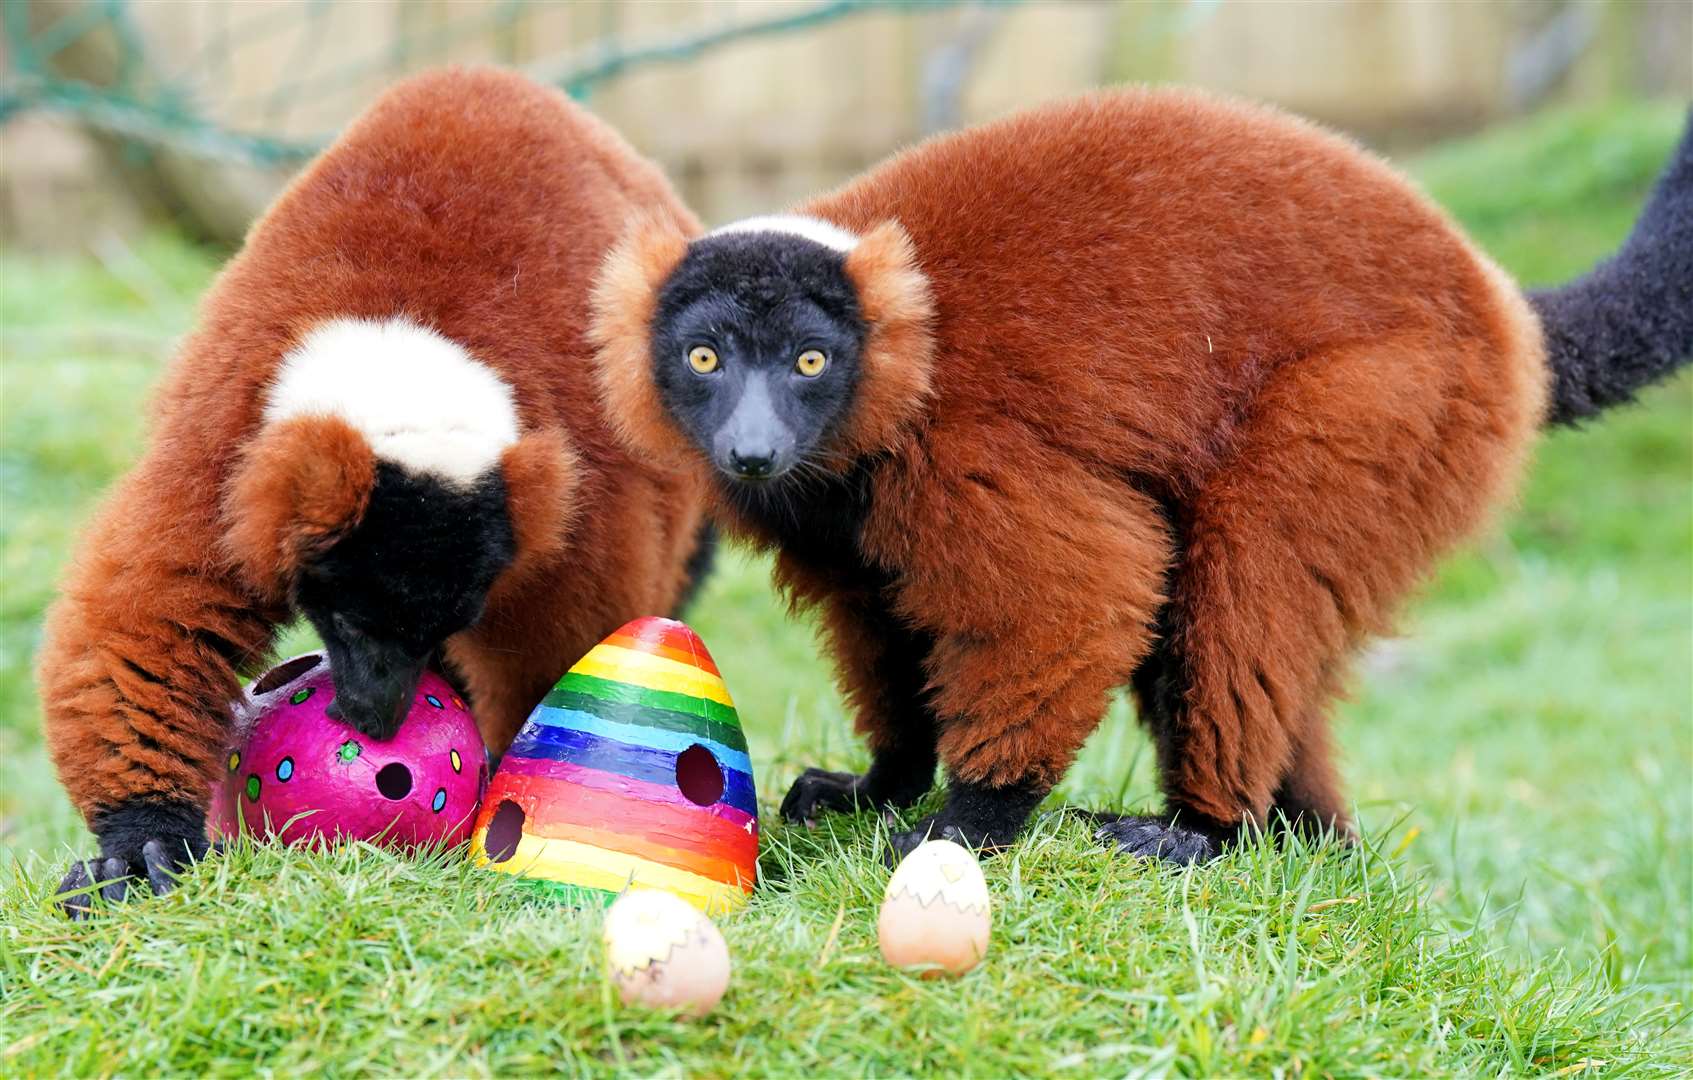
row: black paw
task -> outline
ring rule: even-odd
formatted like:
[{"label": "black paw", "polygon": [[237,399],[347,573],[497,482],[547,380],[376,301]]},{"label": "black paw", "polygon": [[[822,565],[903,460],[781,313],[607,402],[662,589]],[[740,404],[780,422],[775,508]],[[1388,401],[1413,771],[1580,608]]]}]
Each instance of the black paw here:
[{"label": "black paw", "polygon": [[102,851],[98,858],[73,863],[57,890],[56,899],[62,910],[74,920],[90,917],[96,893],[109,903],[123,900],[133,891],[149,890],[156,896],[174,889],[179,872],[206,855],[211,846],[205,836],[205,813],[197,806],[181,801],[139,797],[100,813],[92,823]]},{"label": "black paw", "polygon": [[[55,892],[59,905],[66,915],[76,920],[87,919],[93,912],[93,899],[96,894],[109,904],[125,900],[132,890],[139,892],[145,887],[154,895],[163,895],[176,887],[178,873],[212,849],[201,839],[196,852],[186,841],[167,842],[155,838],[145,842],[135,860],[116,856],[74,861]],[[182,853],[174,859],[170,852],[173,848]],[[221,841],[215,849],[221,851]]]},{"label": "black paw", "polygon": [[1221,829],[1202,825],[1177,823],[1162,818],[1142,816],[1112,816],[1095,832],[1095,839],[1115,844],[1118,851],[1143,858],[1157,859],[1171,864],[1185,865],[1209,861],[1220,855],[1223,849],[1223,833]]},{"label": "black paw", "polygon": [[891,867],[926,840],[941,839],[952,841],[984,857],[991,855],[1015,842],[1034,809],[1049,791],[1049,787],[1032,781],[993,787],[955,780],[949,785],[947,801],[939,812],[919,822],[913,830],[891,834],[887,861]]},{"label": "black paw", "polygon": [[853,812],[859,809],[873,808],[875,804],[865,793],[864,777],[846,772],[832,772],[809,767],[794,783],[781,804],[780,815],[785,821],[811,824],[821,811]]},{"label": "black paw", "polygon": [[976,829],[949,819],[944,811],[921,820],[914,829],[889,834],[889,848],[884,854],[884,862],[891,868],[927,840],[946,840],[960,845],[980,857],[988,857],[1011,845],[1016,840],[1016,832],[1001,837],[990,830]]}]

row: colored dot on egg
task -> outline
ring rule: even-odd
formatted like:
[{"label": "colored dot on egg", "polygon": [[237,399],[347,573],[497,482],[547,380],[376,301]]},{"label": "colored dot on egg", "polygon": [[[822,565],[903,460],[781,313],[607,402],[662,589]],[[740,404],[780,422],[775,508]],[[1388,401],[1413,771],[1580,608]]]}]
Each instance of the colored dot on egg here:
[{"label": "colored dot on egg", "polygon": [[276,769],[276,776],[279,781],[287,782],[293,774],[294,770],[294,764],[291,757],[285,757],[278,765]]},{"label": "colored dot on egg", "polygon": [[261,785],[260,779],[257,774],[250,774],[246,782],[245,788],[247,796],[251,802],[256,802],[259,797]]},{"label": "colored dot on egg", "polygon": [[340,746],[337,752],[340,761],[344,763],[350,762],[359,756],[363,748],[354,740],[349,740]]},{"label": "colored dot on egg", "polygon": [[228,766],[229,771],[233,772],[238,769],[240,762],[240,756],[239,752],[232,752],[229,759]]},{"label": "colored dot on egg", "polygon": [[425,699],[430,705],[438,709],[440,709],[444,707],[439,698],[431,694],[426,694]]},{"label": "colored dot on egg", "polygon": [[464,701],[456,695],[453,695],[451,699],[454,706],[459,709],[462,710],[466,708]]},{"label": "colored dot on egg", "polygon": [[458,773],[462,772],[462,760],[459,752],[455,749],[450,749],[450,761],[454,772]]},{"label": "colored dot on egg", "polygon": [[432,801],[432,809],[437,813],[441,812],[445,805],[447,800],[447,794],[445,788],[440,788],[436,793]]},{"label": "colored dot on egg", "polygon": [[314,688],[310,687],[306,687],[294,693],[289,699],[292,704],[298,705],[304,702],[310,698],[314,692]]}]

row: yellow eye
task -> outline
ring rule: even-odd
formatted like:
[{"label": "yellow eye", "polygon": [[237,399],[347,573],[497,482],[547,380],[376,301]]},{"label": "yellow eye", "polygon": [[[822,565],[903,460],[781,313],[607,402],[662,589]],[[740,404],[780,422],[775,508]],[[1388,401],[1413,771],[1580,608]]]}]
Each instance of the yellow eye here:
[{"label": "yellow eye", "polygon": [[719,362],[716,352],[708,346],[699,345],[694,347],[689,351],[688,358],[689,364],[695,372],[702,374],[708,374],[717,369]]},{"label": "yellow eye", "polygon": [[809,378],[814,378],[821,374],[827,365],[827,358],[823,352],[814,349],[802,352],[796,360],[796,370],[802,375]]}]

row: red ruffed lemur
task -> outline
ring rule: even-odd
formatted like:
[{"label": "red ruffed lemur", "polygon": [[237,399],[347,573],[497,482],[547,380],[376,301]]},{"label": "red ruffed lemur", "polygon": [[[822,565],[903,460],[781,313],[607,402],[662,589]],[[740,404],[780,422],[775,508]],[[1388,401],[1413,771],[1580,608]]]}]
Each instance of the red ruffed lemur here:
[{"label": "red ruffed lemur", "polygon": [[1588,418],[1676,367],[1693,351],[1693,142],[1684,140],[1625,248],[1587,278],[1529,297],[1407,181],[1354,143],[1270,109],[1177,89],[1133,89],[1090,94],[920,144],[789,215],[744,221],[698,237],[660,220],[636,227],[606,262],[594,296],[601,391],[631,445],[712,473],[720,516],[732,531],[778,553],[776,576],[798,604],[815,604],[873,762],[863,776],[807,770],[781,804],[785,818],[808,821],[820,810],[908,805],[932,787],[937,761],[950,779],[943,809],[893,840],[900,855],[931,833],[987,848],[1010,843],[1101,720],[1112,688],[1128,685],[1155,740],[1167,808],[1161,816],[1102,816],[1101,838],[1128,852],[1182,863],[1211,857],[1249,821],[1349,830],[1330,754],[1327,716],[1348,659],[1438,558],[1510,498],[1538,429]]},{"label": "red ruffed lemur", "polygon": [[[711,545],[701,480],[642,461],[614,439],[594,389],[587,332],[592,275],[637,211],[687,230],[696,223],[657,168],[564,95],[500,70],[451,69],[414,78],[389,91],[292,184],[257,224],[204,300],[198,326],[167,371],[145,456],[116,487],[86,535],[48,618],[38,671],[48,745],[62,782],[99,841],[100,859],[73,865],[61,893],[109,879],[104,895],[122,897],[133,874],[164,890],[179,866],[206,851],[205,808],[243,672],[266,657],[278,626],[300,613],[317,629],[332,665],[338,715],[373,739],[390,737],[406,714],[424,666],[435,662],[469,697],[491,751],[503,750],[528,712],[569,664],[627,618],[676,609],[703,569]],[[88,911],[87,893],[69,900],[73,915]]]}]

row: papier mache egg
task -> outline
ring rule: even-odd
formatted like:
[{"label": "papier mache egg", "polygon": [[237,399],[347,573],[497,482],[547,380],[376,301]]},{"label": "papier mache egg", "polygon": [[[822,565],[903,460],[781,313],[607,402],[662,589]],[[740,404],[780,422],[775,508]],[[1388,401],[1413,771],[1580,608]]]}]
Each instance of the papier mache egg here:
[{"label": "papier mache egg", "polygon": [[924,977],[962,974],[977,966],[987,951],[991,930],[990,897],[977,859],[962,846],[947,840],[926,840],[901,861],[888,883],[878,921],[879,946],[884,959],[894,967],[919,969]]},{"label": "papier mache egg", "polygon": [[482,865],[517,876],[538,891],[569,901],[605,905],[631,885],[668,890],[710,914],[741,906],[756,882],[758,832],[751,762],[734,704],[704,643],[684,623],[650,616],[627,623],[579,660],[531,714],[501,761],[475,827],[471,854]]},{"label": "papier mache egg", "polygon": [[235,710],[233,744],[224,761],[224,773],[213,793],[209,830],[214,835],[233,835],[244,825],[247,832],[292,843],[315,839],[361,839],[406,846],[461,843],[468,836],[488,780],[487,755],[478,729],[466,704],[438,673],[424,672],[407,717],[391,740],[378,741],[327,715],[335,693],[329,662],[314,652],[286,660],[250,684]]},{"label": "papier mache egg", "polygon": [[706,1014],[719,1002],[727,987],[732,967],[727,946],[716,926],[697,908],[667,891],[640,888],[620,896],[608,909],[602,931],[610,975],[624,1003],[679,1010],[697,1018]]}]

